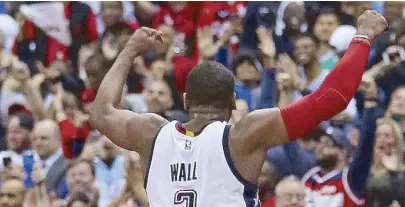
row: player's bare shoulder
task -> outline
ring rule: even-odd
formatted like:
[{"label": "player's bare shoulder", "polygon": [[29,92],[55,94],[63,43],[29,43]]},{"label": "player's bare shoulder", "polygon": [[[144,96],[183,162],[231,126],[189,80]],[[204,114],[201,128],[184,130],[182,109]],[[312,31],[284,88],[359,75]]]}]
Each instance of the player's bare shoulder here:
[{"label": "player's bare shoulder", "polygon": [[169,121],[159,115],[152,113],[145,113],[143,114],[136,114],[136,116],[130,119],[127,124],[127,132],[129,137],[136,136],[140,138],[138,142],[139,149],[135,150],[142,156],[147,154],[148,156],[149,150],[146,150],[151,147],[154,138],[162,127]]},{"label": "player's bare shoulder", "polygon": [[[262,148],[265,150],[270,147],[281,143],[288,139],[279,108],[270,108],[266,109],[256,110],[250,113],[244,118],[238,122],[231,128],[230,137],[232,139],[238,140],[238,142],[246,148],[250,148],[255,149]],[[276,136],[277,136],[277,139],[271,139]]]}]

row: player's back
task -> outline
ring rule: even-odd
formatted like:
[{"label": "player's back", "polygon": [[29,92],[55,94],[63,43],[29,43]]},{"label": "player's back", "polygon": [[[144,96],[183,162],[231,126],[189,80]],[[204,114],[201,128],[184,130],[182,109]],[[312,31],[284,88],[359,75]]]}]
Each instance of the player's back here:
[{"label": "player's back", "polygon": [[259,206],[257,191],[257,186],[245,181],[238,173],[230,157],[228,144],[229,126],[224,122],[213,122],[202,129],[200,133],[194,134],[182,128],[180,122],[174,121],[162,127],[155,139],[151,152],[150,161],[145,178],[145,185],[149,201],[151,207],[167,207],[171,206],[178,207],[249,207]]}]

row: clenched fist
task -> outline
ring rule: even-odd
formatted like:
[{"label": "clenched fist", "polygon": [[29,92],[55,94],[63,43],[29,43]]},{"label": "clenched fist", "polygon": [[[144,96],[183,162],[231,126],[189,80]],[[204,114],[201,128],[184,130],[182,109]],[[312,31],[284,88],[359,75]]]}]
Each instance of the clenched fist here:
[{"label": "clenched fist", "polygon": [[126,45],[126,48],[135,52],[138,54],[142,54],[146,53],[150,49],[158,42],[163,42],[162,33],[154,29],[149,28],[145,27],[138,28],[128,41]]},{"label": "clenched fist", "polygon": [[369,37],[372,41],[375,37],[381,34],[388,28],[388,24],[386,19],[380,14],[375,11],[369,10],[367,10],[358,18],[357,23],[357,27],[358,29],[357,34],[361,35],[365,35]]}]

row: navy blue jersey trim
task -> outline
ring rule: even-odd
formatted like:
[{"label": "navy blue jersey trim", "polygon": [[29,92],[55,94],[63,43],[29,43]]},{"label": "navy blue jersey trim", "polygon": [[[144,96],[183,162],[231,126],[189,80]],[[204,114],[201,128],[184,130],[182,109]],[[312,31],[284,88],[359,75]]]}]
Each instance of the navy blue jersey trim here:
[{"label": "navy blue jersey trim", "polygon": [[158,136],[160,132],[166,124],[171,123],[169,122],[167,123],[162,126],[161,127],[156,134],[153,139],[151,150],[149,156],[148,165],[146,170],[144,182],[144,186],[145,190],[146,190],[148,178],[149,176],[149,172],[151,165],[153,155],[156,141]]},{"label": "navy blue jersey trim", "polygon": [[228,125],[224,127],[223,138],[223,149],[225,157],[226,160],[229,167],[234,175],[238,180],[240,182],[244,185],[244,189],[243,196],[247,207],[253,207],[255,206],[255,202],[254,200],[257,196],[257,191],[258,187],[257,184],[255,184],[247,180],[239,173],[234,164],[230,155],[229,146],[229,137],[230,127],[232,127]]}]

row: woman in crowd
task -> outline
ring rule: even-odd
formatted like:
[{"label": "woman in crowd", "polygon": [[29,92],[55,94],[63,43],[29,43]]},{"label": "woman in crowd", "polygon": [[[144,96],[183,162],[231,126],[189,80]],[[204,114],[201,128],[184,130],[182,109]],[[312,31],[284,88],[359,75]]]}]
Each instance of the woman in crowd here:
[{"label": "woman in crowd", "polygon": [[404,157],[403,142],[404,138],[401,130],[398,124],[394,121],[388,118],[383,118],[377,121],[377,128],[375,133],[376,141],[374,148],[374,157],[369,180],[368,181],[367,191],[368,197],[367,206],[373,207],[374,206],[388,206],[394,203],[398,202],[401,206],[405,206],[405,196],[404,192],[405,188],[405,174]]},{"label": "woman in crowd", "polygon": [[393,119],[399,126],[403,134],[404,132],[405,134],[405,86],[400,86],[395,90],[391,96],[391,98],[386,114],[387,117]]}]

